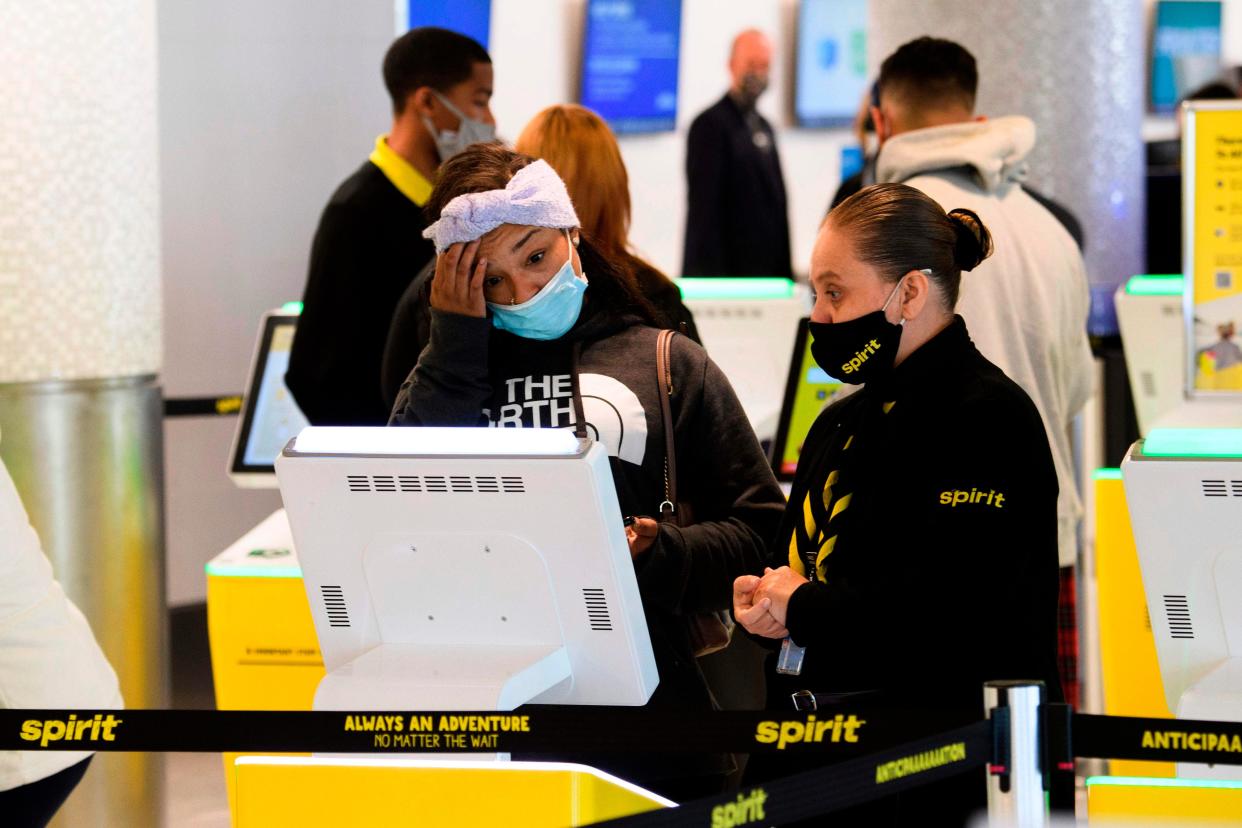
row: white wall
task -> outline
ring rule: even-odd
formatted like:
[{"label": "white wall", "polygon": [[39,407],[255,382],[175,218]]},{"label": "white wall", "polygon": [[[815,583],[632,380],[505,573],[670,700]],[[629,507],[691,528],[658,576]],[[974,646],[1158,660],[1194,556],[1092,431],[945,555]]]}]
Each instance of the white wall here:
[{"label": "white wall", "polygon": [[[158,0],[159,101],[165,338],[163,379],[167,396],[205,396],[242,390],[261,312],[302,295],[311,238],[322,207],[335,186],[367,157],[376,136],[388,127],[389,107],[380,77],[380,61],[394,33],[392,0],[212,0]],[[238,491],[224,474],[235,417],[174,419],[166,422],[168,598],[172,606],[205,598],[203,564],[281,504],[276,491]]]},{"label": "white wall", "polygon": [[[797,0],[683,0],[677,131],[620,138],[630,180],[633,206],[632,243],[668,275],[680,274],[685,212],[684,154],[686,134],[693,117],[722,96],[729,82],[726,64],[732,38],[738,31],[753,26],[767,32],[777,46],[771,88],[758,107],[775,127],[789,195],[794,271],[805,274],[815,233],[839,181],[840,147],[853,140],[847,130],[800,130],[791,127],[792,52]],[[496,91],[493,107],[501,134],[512,139],[542,107],[576,98],[585,10],[584,0],[493,0],[490,52],[495,65]]]}]

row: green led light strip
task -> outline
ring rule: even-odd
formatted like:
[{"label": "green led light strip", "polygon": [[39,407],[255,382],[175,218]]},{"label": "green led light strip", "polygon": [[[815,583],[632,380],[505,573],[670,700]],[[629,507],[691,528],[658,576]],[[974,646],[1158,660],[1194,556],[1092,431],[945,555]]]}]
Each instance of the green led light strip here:
[{"label": "green led light strip", "polygon": [[1098,468],[1093,474],[1093,479],[1098,480],[1122,480],[1122,474],[1120,468]]},{"label": "green led light strip", "polygon": [[1161,777],[1122,777],[1101,776],[1087,778],[1086,783],[1088,787],[1095,785],[1102,786],[1136,787],[1242,789],[1242,780],[1223,780],[1189,779]]},{"label": "green led light strip", "polygon": [[779,299],[792,297],[794,292],[794,283],[788,279],[779,277],[691,277],[674,279],[685,300],[704,300],[721,299],[736,300],[759,299]]},{"label": "green led light strip", "polygon": [[1144,274],[1133,276],[1126,284],[1126,293],[1130,295],[1153,296],[1175,296],[1182,295],[1184,291],[1184,277],[1180,274]]},{"label": "green led light strip", "polygon": [[299,315],[303,312],[304,306],[302,302],[298,301],[285,302],[281,307],[281,311],[287,313]]},{"label": "green led light strip", "polygon": [[208,563],[205,568],[207,576],[228,577],[297,578],[302,578],[302,572],[299,566],[269,566],[265,567],[255,566],[229,565],[219,565]]},{"label": "green led light strip", "polygon": [[1242,429],[1218,428],[1163,428],[1152,430],[1143,443],[1142,454],[1148,457],[1199,457],[1242,458]]}]

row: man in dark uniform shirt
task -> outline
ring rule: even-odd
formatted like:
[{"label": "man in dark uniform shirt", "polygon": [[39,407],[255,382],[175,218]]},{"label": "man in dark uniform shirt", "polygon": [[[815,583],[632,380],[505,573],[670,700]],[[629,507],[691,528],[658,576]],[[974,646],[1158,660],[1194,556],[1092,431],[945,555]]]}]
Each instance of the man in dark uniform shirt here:
[{"label": "man in dark uniform shirt", "polygon": [[729,63],[732,85],[725,97],[695,118],[689,131],[686,161],[688,204],[682,273],[686,276],[792,276],[786,194],[773,129],[754,107],[767,86],[773,50],[767,37],[757,30],[747,30],[735,37]]},{"label": "man in dark uniform shirt", "polygon": [[485,49],[471,38],[442,29],[427,27],[410,30],[391,45],[383,62],[384,80],[393,103],[394,116],[390,134],[378,138],[370,158],[336,190],[324,210],[313,243],[302,314],[292,349],[286,383],[304,414],[315,425],[385,425],[390,411],[381,393],[381,361],[391,315],[407,285],[434,254],[432,243],[420,236],[426,224],[422,214],[438,165],[470,143],[493,138],[494,122],[490,109],[493,81],[492,65]]}]

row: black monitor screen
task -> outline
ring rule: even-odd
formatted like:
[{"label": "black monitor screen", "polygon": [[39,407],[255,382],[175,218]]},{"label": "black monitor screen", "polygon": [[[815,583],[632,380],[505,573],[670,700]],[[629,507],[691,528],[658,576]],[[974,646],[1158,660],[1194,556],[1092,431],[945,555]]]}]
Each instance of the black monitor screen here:
[{"label": "black monitor screen", "polygon": [[245,395],[239,430],[231,463],[233,473],[274,474],[274,462],[287,443],[309,424],[284,383],[298,317],[294,315],[272,314],[265,316],[248,388]]}]

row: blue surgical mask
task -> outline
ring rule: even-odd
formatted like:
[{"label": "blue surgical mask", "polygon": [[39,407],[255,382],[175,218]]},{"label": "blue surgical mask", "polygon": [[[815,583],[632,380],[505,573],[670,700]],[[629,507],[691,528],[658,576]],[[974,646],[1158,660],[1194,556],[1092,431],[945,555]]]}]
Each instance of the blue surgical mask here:
[{"label": "blue surgical mask", "polygon": [[494,327],[527,339],[542,340],[558,339],[570,330],[577,321],[582,309],[587,282],[585,272],[580,276],[575,273],[572,262],[573,256],[571,244],[569,258],[552,279],[533,297],[524,303],[513,305],[489,303]]}]

